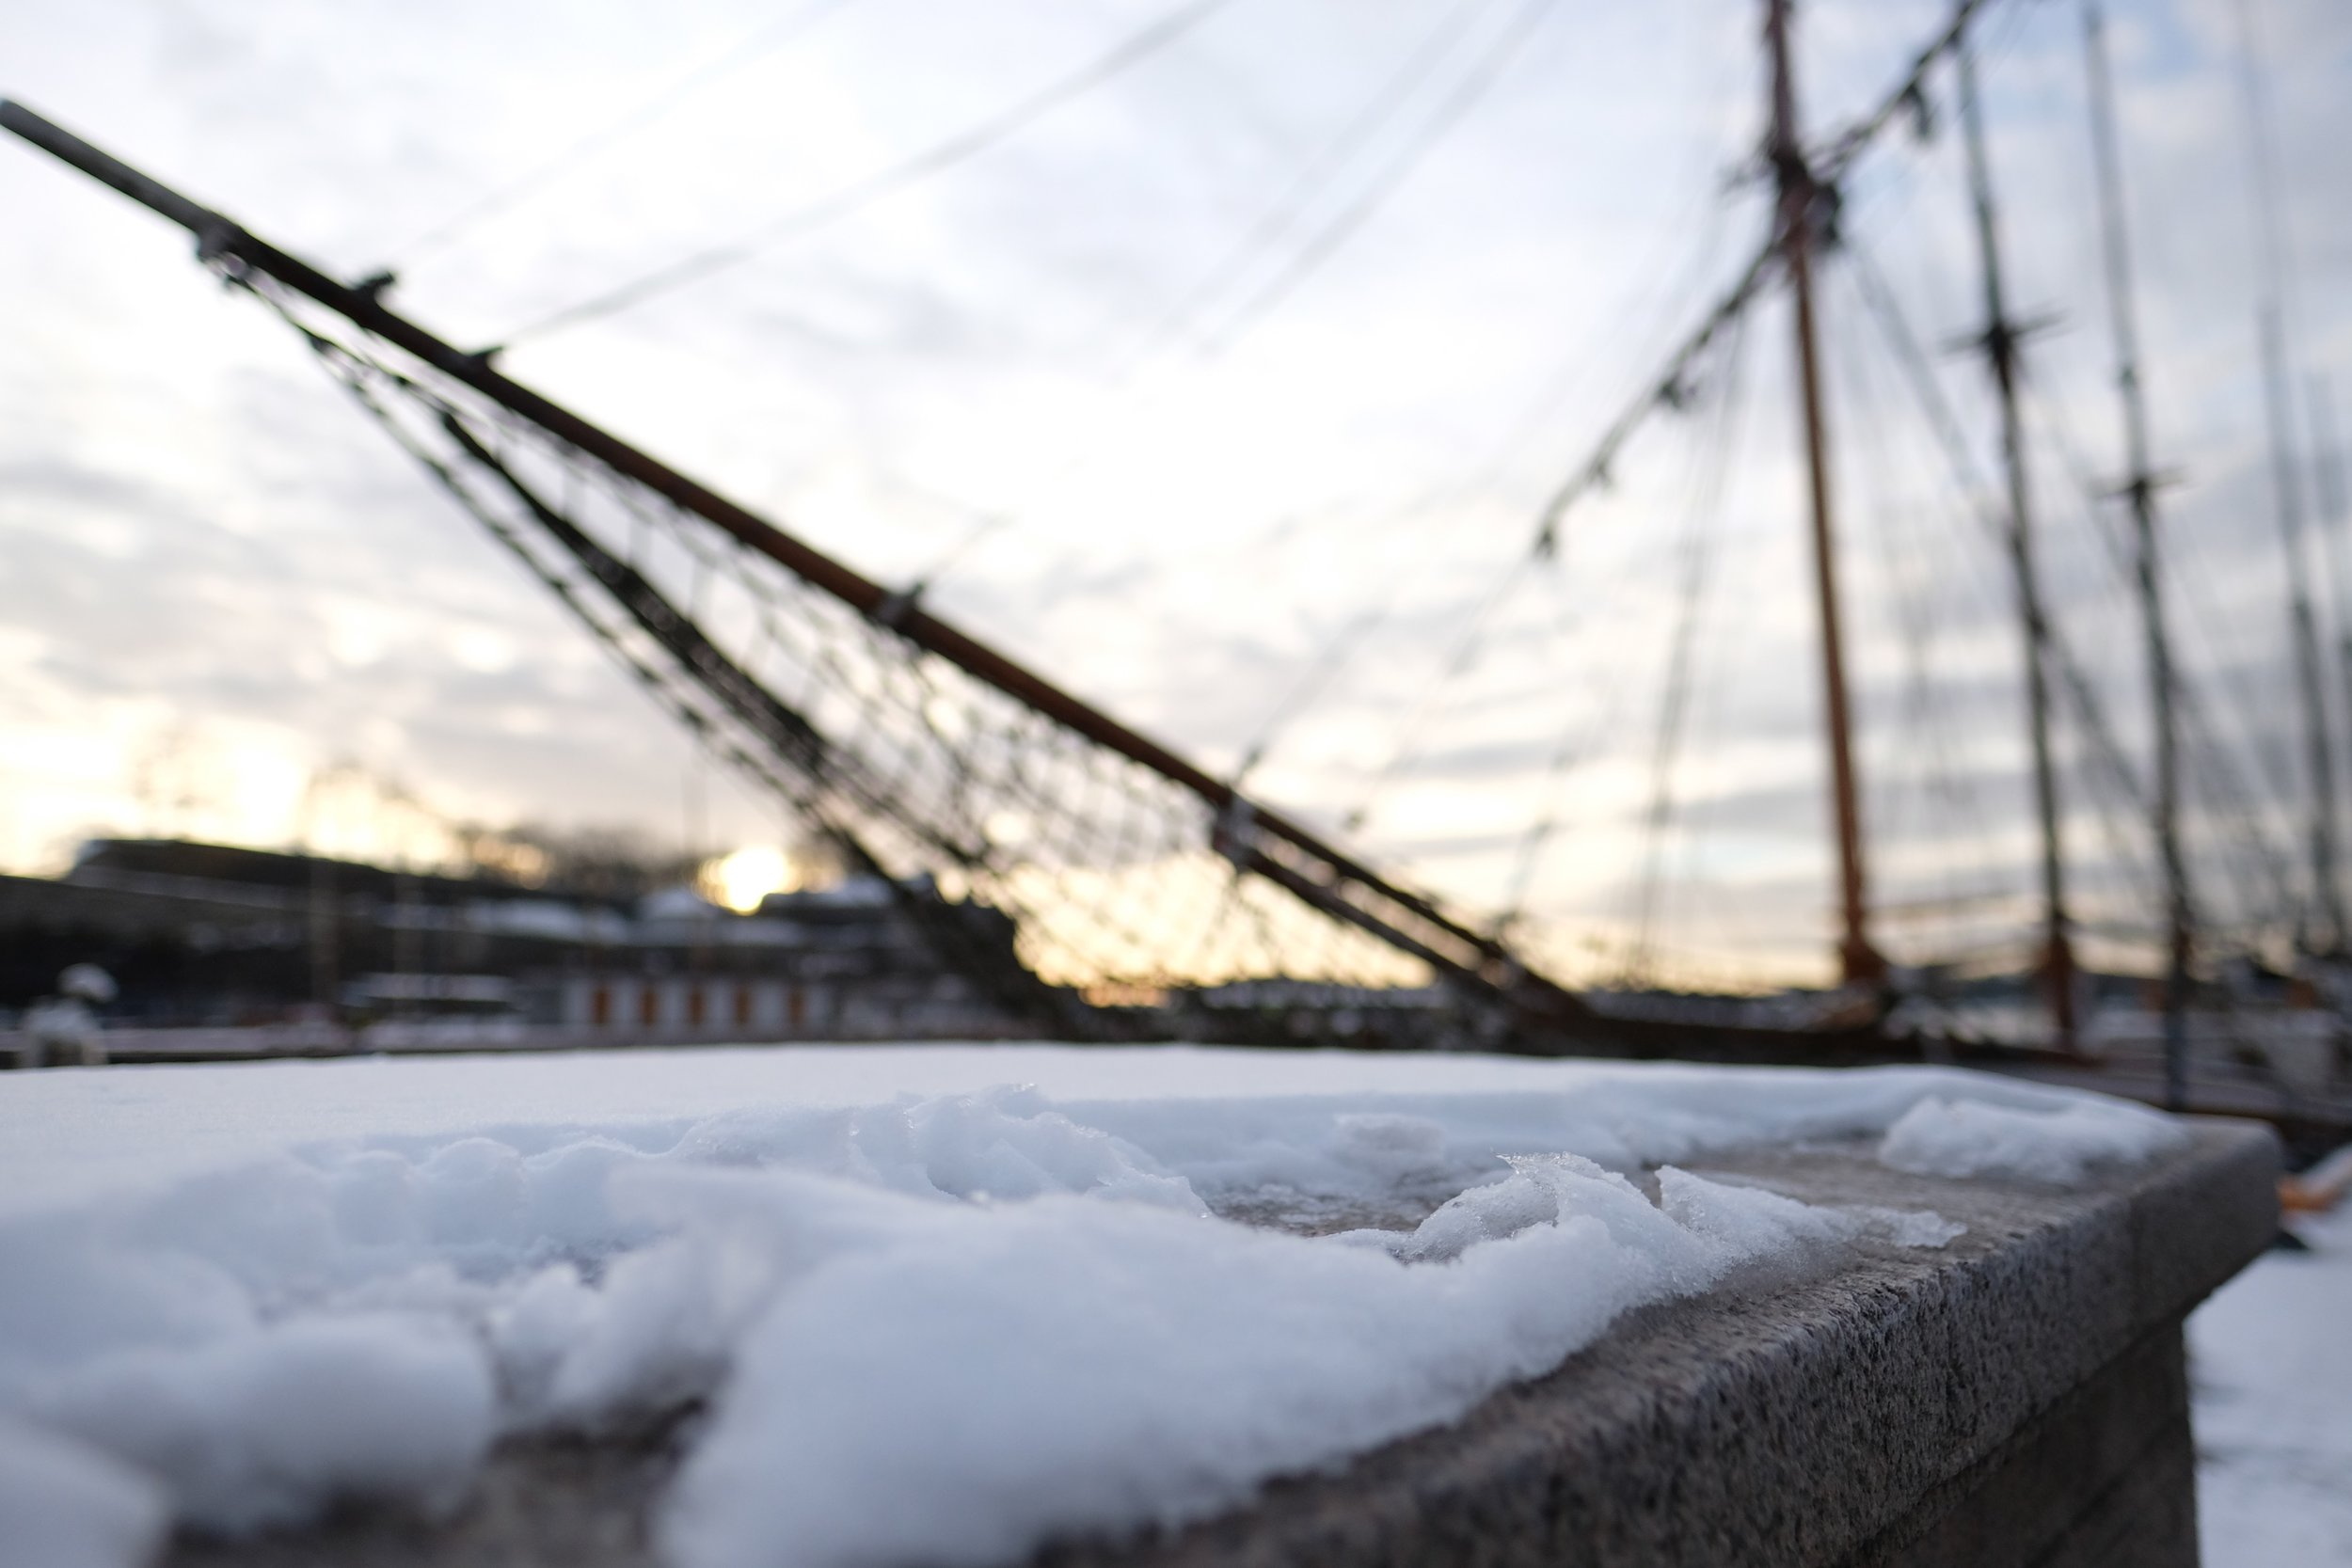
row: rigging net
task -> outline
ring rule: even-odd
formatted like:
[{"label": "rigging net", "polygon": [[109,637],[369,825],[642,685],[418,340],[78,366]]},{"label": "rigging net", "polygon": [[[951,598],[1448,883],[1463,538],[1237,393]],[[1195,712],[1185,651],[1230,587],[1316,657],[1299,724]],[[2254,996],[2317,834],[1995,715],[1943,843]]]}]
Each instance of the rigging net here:
[{"label": "rigging net", "polygon": [[902,594],[865,614],[640,481],[467,387],[321,316],[264,274],[225,261],[226,275],[276,307],[339,381],[457,501],[540,579],[706,747],[778,797],[854,869],[884,883],[945,958],[1026,1023],[1081,1037],[1119,1033],[1111,1005],[1163,1002],[1171,991],[1276,980],[1341,989],[1356,1003],[1405,1002],[1460,1022],[1460,1001],[1499,1006],[1532,984],[1560,1005],[1567,998],[1427,902],[1262,827],[1271,818],[1237,793],[1219,802],[1000,689],[901,633],[917,596]]}]

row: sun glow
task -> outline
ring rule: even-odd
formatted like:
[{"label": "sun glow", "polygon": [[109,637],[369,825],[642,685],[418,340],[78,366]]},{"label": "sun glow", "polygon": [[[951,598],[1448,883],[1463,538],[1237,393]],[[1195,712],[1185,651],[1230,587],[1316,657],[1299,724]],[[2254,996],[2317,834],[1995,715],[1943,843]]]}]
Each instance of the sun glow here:
[{"label": "sun glow", "polygon": [[771,846],[746,846],[710,863],[705,867],[704,878],[708,892],[723,905],[740,913],[754,912],[769,894],[795,891],[803,884],[800,867],[784,851]]}]

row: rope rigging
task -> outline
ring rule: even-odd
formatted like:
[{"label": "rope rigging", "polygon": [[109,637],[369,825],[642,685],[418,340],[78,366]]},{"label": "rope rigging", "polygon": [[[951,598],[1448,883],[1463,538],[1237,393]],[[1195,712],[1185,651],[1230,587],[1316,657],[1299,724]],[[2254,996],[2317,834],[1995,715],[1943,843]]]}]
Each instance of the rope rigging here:
[{"label": "rope rigging", "polygon": [[[1975,499],[1971,509],[1998,537],[2005,525],[1998,506],[1990,500],[1991,490],[1962,434],[1958,420],[1944,396],[1924,350],[1866,248],[1850,234],[1845,251],[1858,292],[1904,376],[1924,418],[1936,436],[1962,492]],[[2106,783],[2124,803],[2137,809],[2142,791],[2104,715],[2104,705],[2063,636],[2054,625],[2042,628],[2048,657],[2060,678],[2061,690],[2071,698]]]},{"label": "rope rigging", "polygon": [[[1735,282],[1708,309],[1649,381],[1601,434],[1584,461],[1571,470],[1538,512],[1532,548],[1547,557],[1556,546],[1558,531],[1568,511],[1592,491],[1607,487],[1617,453],[1642,423],[1661,407],[1672,409],[1681,402],[1685,373],[1708,346],[1759,296],[1774,269],[1784,238],[1776,231],[1769,233]],[[1950,14],[1945,31],[1916,55],[1907,73],[1868,113],[1828,140],[1824,150],[1810,159],[1814,182],[1832,194],[1889,123],[1915,113],[1924,98],[1926,77],[1945,56],[1959,47],[1970,21],[2001,0],[1960,0]]]},{"label": "rope rigging", "polygon": [[[1410,175],[1422,157],[1473,109],[1526,44],[1557,0],[1529,0],[1470,61],[1433,113],[1327,222],[1309,231],[1217,327],[1209,323],[1230,296],[1295,228],[1362,151],[1394,122],[1490,6],[1487,0],[1465,0],[1444,13],[1340,130],[1314,150],[1233,247],[1199,281],[1144,328],[1131,358],[1111,376],[1114,390],[1130,394],[1149,370],[1183,350],[1201,358],[1225,352],[1294,293],[1297,286],[1353,239]],[[1009,511],[986,512],[917,578],[926,589],[1015,521]],[[1063,483],[1106,450],[1098,433],[1073,444],[1070,455],[1051,470]],[[1304,684],[1318,687],[1345,663],[1344,644],[1360,622],[1353,618],[1324,652],[1339,656],[1319,677],[1311,672]],[[1132,396],[1104,419],[1140,417]],[[1246,747],[1247,756],[1263,756],[1266,743]],[[1285,718],[1302,709],[1286,703],[1277,708]],[[1370,617],[1367,632],[1387,618],[1384,610]]]},{"label": "rope rigging", "polygon": [[725,77],[789,45],[848,5],[850,0],[812,0],[761,24],[714,57],[684,73],[661,90],[577,139],[520,175],[467,203],[442,221],[389,252],[397,259],[397,271],[405,274],[485,224],[521,206],[600,153],[657,123]]},{"label": "rope rigging", "polygon": [[[888,593],[834,563],[834,580],[778,554],[692,482],[618,460],[532,405],[480,356],[459,356],[415,329],[389,336],[373,292],[301,281],[270,248],[198,209],[205,260],[280,312],[359,404],[570,610],[698,740],[775,793],[1033,1017],[1067,1010],[1083,998],[1278,978],[1386,988],[1438,982],[1499,1006],[1531,985],[1549,1007],[1560,1002],[1505,938],[1522,914],[1560,816],[1559,786],[1593,740],[1563,734],[1548,756],[1538,811],[1519,838],[1502,916],[1486,927],[1384,879],[1239,793],[1269,745],[1325,692],[1391,607],[1348,621],[1274,708],[1230,781],[1210,779],[1078,703],[1040,700],[1041,682],[936,621],[920,601],[930,578],[977,541],[968,540],[911,589]],[[1685,516],[1651,746],[1630,973],[1650,974],[1658,959],[1666,860],[1700,682],[1718,523],[1732,455],[1748,308],[1777,275],[1773,236],[1536,513],[1534,535],[1486,593],[1347,820],[1359,827],[1375,797],[1425,753],[1439,702],[1479,664],[1529,578],[1542,574],[1560,591],[1564,524],[1659,409],[1692,413],[1713,393],[1712,436]],[[524,335],[630,308],[983,153],[1038,117],[1167,48],[1232,0],[1194,0],[1092,63],[977,126],[748,235],[532,324]],[[1311,277],[1523,49],[1555,0],[1521,0],[1416,138],[1211,335],[1227,343]],[[1839,253],[1892,359],[1979,519],[1998,525],[1966,441],[1891,291],[1849,234]],[[2126,874],[2140,868],[2113,813],[2141,809],[2140,789],[2108,723],[2100,691],[2053,627],[2046,649],[2079,723],[2096,803]],[[1884,107],[1826,145],[1817,178],[1831,188],[1895,111]],[[1465,8],[1406,61],[1406,97],[1447,55]],[[1930,729],[1923,616],[1910,647],[1912,723]],[[1920,103],[1920,77],[1959,37],[1972,0],[1889,103]],[[1335,143],[1385,122],[1389,99]],[[326,325],[303,294],[351,322]]]},{"label": "rope rigging", "polygon": [[[1061,1033],[1105,1025],[1077,999],[1111,988],[1217,985],[1256,975],[1375,988],[1410,984],[1430,970],[1472,980],[1499,945],[1472,936],[1417,895],[1391,890],[1393,927],[1359,872],[1302,861],[1264,830],[1279,821],[1236,795],[1220,817],[1162,778],[1018,702],[1009,703],[874,622],[521,420],[392,367],[363,344],[311,325],[265,277],[231,274],[290,318],[333,373],[434,477],[535,574],[698,739],[781,797],[859,867],[886,880],[958,966],[989,978],[1009,1005]],[[680,610],[700,583],[759,607],[750,633],[714,602],[697,618]],[[1466,940],[1479,958],[1468,966],[1448,948]]]},{"label": "rope rigging", "polygon": [[502,347],[615,314],[728,271],[784,243],[797,241],[854,215],[884,198],[976,160],[1059,108],[1152,59],[1232,4],[1234,0],[1188,0],[1072,71],[979,121],[743,233],[529,320],[503,336]]},{"label": "rope rigging", "polygon": [[[2293,920],[2299,906],[2286,855],[2268,838],[2255,797],[2239,769],[2239,758],[2264,761],[2264,750],[2246,727],[2249,714],[2260,711],[2252,691],[2238,682],[2232,701],[2221,707],[2236,738],[2228,738],[2208,719],[2188,668],[2175,672],[2177,721],[2186,737],[2204,740],[2199,753],[2208,776],[2204,791],[2209,802],[2237,827],[2241,856],[2271,888],[2268,918]],[[2091,472],[2056,399],[2037,396],[2033,406],[2042,413],[2092,528],[2107,547],[2110,566],[2120,578],[2137,571],[2132,544],[2116,527],[2103,526],[2122,496],[2100,485]],[[2200,590],[2201,574],[2176,574],[2174,582],[2186,584],[2179,601],[2190,610],[2185,622],[2204,648],[2201,666],[2227,682],[2229,670],[2209,629],[2210,606]],[[2291,787],[2273,771],[2268,779],[2274,800],[2290,799]]]},{"label": "rope rigging", "polygon": [[1196,321],[1250,272],[1252,264],[1281,241],[1312,207],[1328,186],[1391,123],[1468,33],[1470,25],[1486,7],[1486,0],[1464,0],[1446,10],[1340,129],[1314,150],[1216,265],[1139,335],[1136,360],[1148,360],[1171,343],[1193,339]]},{"label": "rope rigging", "polygon": [[[1979,498],[1975,509],[1987,527],[1997,530],[2001,520],[1984,499],[1989,492],[1921,347],[1864,245],[1850,234],[1846,251],[1856,282],[1871,316],[1882,329],[1963,493]],[[2141,809],[2141,795],[2132,771],[2103,716],[2103,705],[2062,635],[2053,626],[2046,629],[2053,665],[2091,744],[2091,755],[2109,787],[2134,809]],[[2262,841],[2251,814],[2230,809],[2242,797],[2229,775],[2228,754],[2218,746],[2199,749],[2221,780],[2213,786],[2216,801],[2253,846],[2253,858],[2266,869],[2283,877],[2283,864]],[[2201,705],[2194,698],[2194,688],[2184,682],[2180,696],[2184,728],[2201,729]],[[2136,837],[2110,827],[2109,837],[2130,840],[2135,863],[2146,853]]]},{"label": "rope rigging", "polygon": [[1625,965],[1628,978],[1649,976],[1654,971],[1656,928],[1665,838],[1676,805],[1675,785],[1692,680],[1694,647],[1712,577],[1716,529],[1720,525],[1725,483],[1737,442],[1744,333],[1736,329],[1727,344],[1712,429],[1705,435],[1706,453],[1693,492],[1679,552],[1682,558],[1677,614],[1663,675],[1650,764],[1649,800],[1643,816],[1643,870],[1638,880],[1632,943]]},{"label": "rope rigging", "polygon": [[1374,180],[1295,250],[1287,264],[1248,294],[1203,341],[1208,351],[1222,353],[1269,314],[1324,265],[1380,210],[1387,200],[1420,166],[1422,159],[1478,105],[1529,43],[1557,0],[1524,0],[1406,144],[1375,172]]},{"label": "rope rigging", "polygon": [[[1835,335],[1846,352],[1845,407],[1840,428],[1860,427],[1865,514],[1883,520],[1869,531],[1881,550],[1881,576],[1892,588],[1889,620],[1903,647],[1904,671],[1900,737],[1888,760],[1922,757],[1924,788],[1899,789],[1910,774],[1872,766],[1888,803],[1873,812],[1883,841],[1901,841],[1901,804],[1920,803],[1931,836],[1950,837],[1951,823],[1964,825],[1959,838],[1976,850],[1974,885],[1962,881],[1962,865],[1943,864],[1937,905],[1945,911],[1961,911],[1990,897],[2010,898],[2012,891],[1993,892],[1999,876],[1991,847],[1995,841],[1986,806],[1961,763],[1950,730],[1945,691],[1932,673],[1931,647],[1950,625],[1969,619],[1970,608],[1955,605],[1948,619],[1938,598],[1957,598],[1961,585],[1981,586],[1981,564],[1957,530],[1935,535],[1899,495],[1898,474],[1915,471],[1906,452],[1890,451],[1871,421],[1901,403],[1878,382],[1882,369],[1868,354],[1862,333],[1850,331]],[[1918,902],[1882,893],[1879,912],[1925,913]],[[1949,504],[1931,509],[1937,520],[1949,524]],[[1989,608],[1993,595],[1982,595],[1979,603]],[[1918,435],[1906,424],[1898,433]]]}]

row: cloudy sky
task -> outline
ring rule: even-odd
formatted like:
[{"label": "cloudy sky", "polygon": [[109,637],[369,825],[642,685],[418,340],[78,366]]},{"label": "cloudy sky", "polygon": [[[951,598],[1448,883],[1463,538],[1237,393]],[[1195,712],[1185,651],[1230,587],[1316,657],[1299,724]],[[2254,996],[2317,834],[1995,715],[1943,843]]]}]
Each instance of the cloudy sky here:
[{"label": "cloudy sky", "polygon": [[[0,14],[0,88],[339,275],[397,270],[396,304],[460,343],[508,342],[507,369],[887,582],[931,581],[934,608],[1222,769],[1263,745],[1255,785],[1418,878],[1488,909],[1508,896],[1530,822],[1555,820],[1527,901],[1593,973],[1621,962],[1647,911],[1658,961],[1692,979],[1818,971],[1831,885],[1784,313],[1765,309],[1682,414],[1644,433],[1544,566],[1520,572],[1536,509],[1756,243],[1765,217],[1753,166],[1762,89],[1754,0],[1232,0],[996,146],[843,211],[838,194],[993,120],[1184,8],[1169,0],[721,0],[676,6],[96,0]],[[773,842],[775,811],[703,764],[552,603],[329,389],[291,333],[195,267],[180,232],[12,141],[0,151],[0,866],[50,869],[102,830],[380,848],[424,818],[635,825],[662,841]],[[1934,137],[1889,135],[1846,192],[1856,255],[1824,284],[1847,574],[1878,880],[1905,952],[2013,938],[2029,911],[2017,643],[2001,564],[1857,290],[1859,264],[1886,280],[1986,472],[1994,459],[1981,367],[1945,350],[1981,320],[1947,71]],[[2264,277],[2246,147],[2236,0],[2115,0],[2114,35],[2152,393],[2185,655],[2199,666],[2210,729],[2287,846],[2296,725],[2252,322]],[[2095,488],[2120,470],[2073,3],[2009,0],[1982,30],[2012,299],[2054,325],[2034,345],[2036,484],[2051,597],[2125,748],[2145,746],[2136,628]],[[2276,125],[2296,394],[2332,375],[2352,410],[2352,12],[2331,0],[2250,0]],[[1875,101],[1938,22],[1943,0],[1813,0],[1799,37],[1808,123],[1823,131]],[[2136,841],[2069,736],[2070,832],[2098,920],[2130,927]],[[749,260],[631,309],[531,335],[523,327],[686,256],[755,234]],[[2216,905],[2254,899],[2240,834],[2213,815],[2199,842]],[[1671,741],[1658,717],[1677,641],[1690,694]],[[420,801],[405,817],[351,798],[362,773]],[[2315,545],[2304,568],[2332,626],[2339,580]],[[1673,811],[1656,841],[1644,826],[1662,776]]]}]

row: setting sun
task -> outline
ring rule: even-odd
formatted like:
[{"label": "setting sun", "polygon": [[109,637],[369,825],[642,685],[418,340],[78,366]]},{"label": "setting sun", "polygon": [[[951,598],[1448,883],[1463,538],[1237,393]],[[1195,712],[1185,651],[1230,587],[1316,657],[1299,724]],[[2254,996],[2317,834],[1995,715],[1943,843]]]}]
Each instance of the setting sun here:
[{"label": "setting sun", "polygon": [[705,869],[705,882],[719,903],[740,913],[754,912],[769,894],[791,891],[800,885],[799,869],[788,856],[772,846],[746,846],[710,863]]}]

